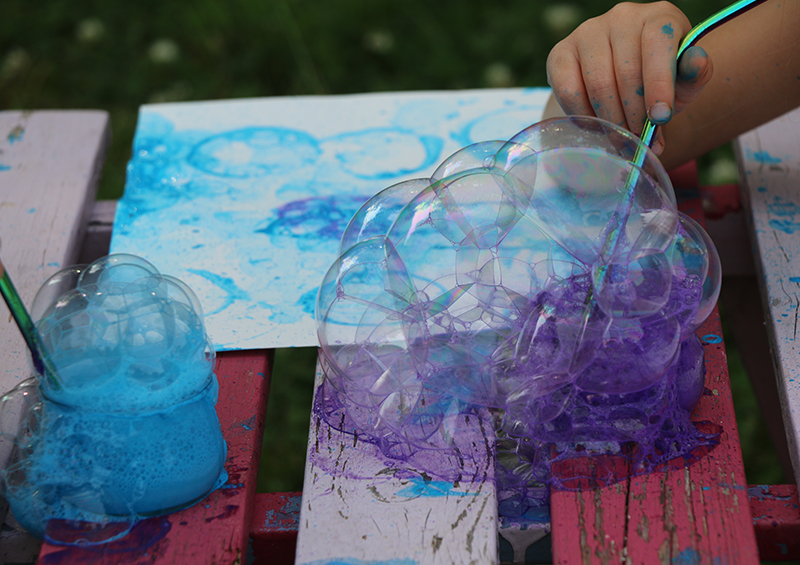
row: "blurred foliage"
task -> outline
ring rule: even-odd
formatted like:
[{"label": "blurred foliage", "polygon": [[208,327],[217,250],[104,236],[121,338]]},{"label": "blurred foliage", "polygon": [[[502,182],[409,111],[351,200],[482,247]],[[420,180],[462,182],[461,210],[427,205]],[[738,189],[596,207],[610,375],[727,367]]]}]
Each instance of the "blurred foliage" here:
[{"label": "blurred foliage", "polygon": [[[609,0],[588,0],[571,2],[512,0],[499,3],[486,0],[338,0],[334,2],[319,0],[139,0],[135,2],[110,2],[99,0],[2,0],[0,7],[0,109],[95,108],[110,111],[113,136],[98,197],[118,199],[122,191],[139,106],[146,103],[228,98],[388,91],[546,85],[545,60],[552,46],[582,21],[605,12],[615,3]],[[315,356],[312,349],[277,352],[260,490],[300,490]],[[694,23],[728,4],[728,0],[675,0]],[[762,439],[745,446],[745,457],[765,459]],[[747,383],[741,372],[734,378]]]},{"label": "blurred foliage", "polygon": [[[114,133],[99,197],[120,197],[139,105],[154,102],[310,94],[331,94],[398,90],[449,89],[546,84],[544,61],[551,47],[581,21],[604,12],[614,4],[608,0],[596,0],[573,3],[519,0],[505,2],[442,0],[435,3],[418,0],[232,0],[224,3],[217,0],[140,0],[136,2],[107,2],[100,0],[3,0],[0,21],[0,109],[99,108],[110,112]],[[676,2],[694,22],[726,4],[727,0],[684,0]]]}]

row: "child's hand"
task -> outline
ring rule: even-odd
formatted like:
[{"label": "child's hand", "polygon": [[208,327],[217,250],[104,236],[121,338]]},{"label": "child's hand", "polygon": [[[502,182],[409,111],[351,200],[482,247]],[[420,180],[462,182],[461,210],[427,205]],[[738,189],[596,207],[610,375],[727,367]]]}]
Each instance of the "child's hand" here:
[{"label": "child's hand", "polygon": [[[663,125],[696,98],[712,75],[712,62],[702,47],[693,47],[685,51],[676,73],[676,53],[681,39],[692,27],[685,15],[668,1],[650,4],[620,3],[602,16],[586,21],[569,36],[554,47],[547,60],[548,81],[561,108],[568,115],[594,115],[625,127],[637,135],[641,133],[646,115],[657,125]],[[662,152],[664,144],[660,129],[652,148],[658,153]]]}]

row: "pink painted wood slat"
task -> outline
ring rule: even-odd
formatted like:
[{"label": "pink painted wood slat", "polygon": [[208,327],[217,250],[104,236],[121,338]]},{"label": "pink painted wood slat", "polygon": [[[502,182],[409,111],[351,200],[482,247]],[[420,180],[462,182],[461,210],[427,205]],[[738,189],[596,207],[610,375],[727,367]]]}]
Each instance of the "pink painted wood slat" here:
[{"label": "pink painted wood slat", "polygon": [[759,554],[762,560],[769,561],[779,561],[800,560],[800,504],[798,500],[798,493],[796,485],[752,485],[748,490],[752,517],[759,548]]},{"label": "pink painted wood slat", "polygon": [[[706,359],[706,392],[692,415],[695,421],[706,421],[722,426],[720,444],[699,460],[679,470],[668,470],[632,478],[604,488],[579,492],[554,492],[551,501],[551,516],[554,563],[670,563],[675,561],[690,563],[758,563],[757,546],[749,509],[743,463],[731,393],[719,314],[717,308],[698,332],[703,340]],[[686,168],[672,178],[677,186],[696,186],[696,177]],[[681,210],[696,218],[702,218],[701,200],[695,199],[682,204]]]},{"label": "pink painted wood slat", "polygon": [[250,535],[254,560],[252,565],[290,565],[295,562],[296,546],[300,516],[301,492],[291,492],[289,493],[258,493],[255,500],[253,514],[250,525]]},{"label": "pink painted wood slat", "polygon": [[[749,485],[748,492],[750,511],[758,545],[759,557],[767,561],[781,561],[800,560],[800,505],[795,485]],[[250,534],[254,551],[253,565],[291,565],[294,561],[294,547],[297,537],[301,493],[258,493],[255,500]],[[595,491],[594,498],[600,497],[600,503],[586,509],[587,514],[585,518],[591,521],[598,518],[596,508],[603,508],[604,496],[609,499],[616,495],[618,489],[627,488],[621,484],[614,488]],[[619,539],[612,535],[609,539]]]},{"label": "pink painted wood slat", "polygon": [[131,533],[116,542],[84,548],[43,544],[39,559],[41,565],[80,565],[95,564],[134,565],[158,563],[193,565],[243,564],[246,558],[265,414],[268,395],[272,360],[272,351],[259,350],[220,353],[216,368],[220,389],[217,411],[228,448],[226,467],[229,477],[228,483],[196,505],[171,515],[144,520],[137,524]]}]

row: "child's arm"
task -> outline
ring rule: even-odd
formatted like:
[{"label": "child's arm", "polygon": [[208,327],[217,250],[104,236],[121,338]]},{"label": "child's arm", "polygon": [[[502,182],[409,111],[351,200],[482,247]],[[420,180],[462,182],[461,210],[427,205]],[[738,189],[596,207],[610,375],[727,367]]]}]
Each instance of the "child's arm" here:
[{"label": "child's arm", "polygon": [[[800,0],[769,0],[719,27],[699,42],[698,47],[685,51],[674,83],[675,53],[680,39],[691,27],[685,17],[667,1],[644,5],[620,4],[603,16],[588,21],[553,49],[548,60],[548,75],[556,100],[567,114],[596,115],[622,125],[637,133],[641,131],[645,111],[655,122],[670,123],[663,128],[667,143],[662,159],[667,169],[696,157],[746,131],[800,105]],[[658,136],[654,148],[658,150],[664,139]]]}]

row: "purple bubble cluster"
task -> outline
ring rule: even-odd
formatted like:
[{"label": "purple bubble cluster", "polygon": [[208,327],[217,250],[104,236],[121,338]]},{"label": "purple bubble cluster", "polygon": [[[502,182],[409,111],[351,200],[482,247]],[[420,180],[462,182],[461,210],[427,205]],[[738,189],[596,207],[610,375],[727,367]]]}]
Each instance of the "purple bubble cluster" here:
[{"label": "purple bubble cluster", "polygon": [[[624,457],[627,473],[651,470],[675,457],[714,443],[714,433],[699,430],[687,417],[703,392],[703,351],[695,332],[712,311],[720,291],[721,271],[716,249],[700,225],[678,211],[670,181],[658,159],[628,132],[599,119],[576,117],[543,121],[524,130],[507,142],[489,141],[466,147],[445,160],[429,179],[415,179],[389,187],[370,199],[354,216],[341,239],[340,254],[321,284],[316,312],[328,407],[317,408],[330,424],[376,444],[389,456],[404,457],[423,449],[450,449],[460,415],[478,408],[490,408],[495,415],[500,486],[506,514],[520,513],[545,485],[570,486],[556,470],[559,462],[585,456]],[[621,473],[611,464],[606,479]],[[646,152],[643,160],[633,160],[637,150]]]}]

